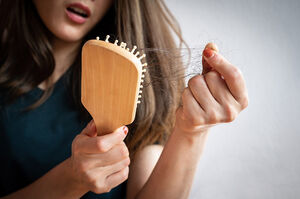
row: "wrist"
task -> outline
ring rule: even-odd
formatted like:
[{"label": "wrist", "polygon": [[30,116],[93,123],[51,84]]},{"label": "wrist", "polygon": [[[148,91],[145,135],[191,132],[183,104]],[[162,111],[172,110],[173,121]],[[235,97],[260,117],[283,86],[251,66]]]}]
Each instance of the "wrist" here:
[{"label": "wrist", "polygon": [[76,175],[76,174],[73,169],[71,159],[69,158],[62,163],[62,169],[64,177],[64,183],[68,190],[71,190],[70,194],[70,198],[75,197],[73,198],[78,198],[82,196],[87,192],[89,191],[84,185],[78,178]]},{"label": "wrist", "polygon": [[172,133],[173,135],[174,136],[182,142],[182,141],[186,141],[190,146],[195,145],[203,143],[206,139],[207,135],[209,131],[209,128],[201,129],[188,130],[181,128],[180,127],[175,125],[175,126]]}]

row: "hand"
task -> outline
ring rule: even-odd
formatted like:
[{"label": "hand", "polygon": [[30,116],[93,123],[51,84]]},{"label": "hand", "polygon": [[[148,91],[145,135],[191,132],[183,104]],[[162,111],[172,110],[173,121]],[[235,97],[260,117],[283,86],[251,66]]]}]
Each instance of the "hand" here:
[{"label": "hand", "polygon": [[182,106],[176,111],[176,122],[175,127],[187,133],[191,133],[207,131],[208,128],[218,123],[230,122],[234,120],[240,112],[248,106],[248,95],[244,80],[241,71],[226,60],[223,56],[219,54],[216,46],[210,43],[206,47],[203,53],[203,71],[202,75],[197,75],[190,79],[182,95]]},{"label": "hand", "polygon": [[85,190],[94,192],[98,194],[111,191],[110,190],[114,187],[120,184],[127,179],[129,170],[128,166],[130,162],[128,149],[123,141],[129,129],[126,126],[122,127],[111,133],[103,136],[97,136],[96,126],[92,120],[82,132],[74,138],[72,145],[72,155],[70,159],[70,168],[73,174],[73,179]]}]

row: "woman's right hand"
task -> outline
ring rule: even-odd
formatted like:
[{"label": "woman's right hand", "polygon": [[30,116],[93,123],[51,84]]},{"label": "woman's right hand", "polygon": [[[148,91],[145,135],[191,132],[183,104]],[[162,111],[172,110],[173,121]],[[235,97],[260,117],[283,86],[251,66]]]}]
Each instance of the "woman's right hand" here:
[{"label": "woman's right hand", "polygon": [[124,140],[129,129],[125,126],[121,127],[113,132],[102,136],[97,136],[96,126],[92,120],[79,135],[76,136],[72,144],[72,155],[69,160],[72,176],[75,181],[83,190],[90,191],[98,194],[108,192],[113,188],[125,181],[128,177],[129,167],[130,161],[129,156],[129,152],[123,140]]}]

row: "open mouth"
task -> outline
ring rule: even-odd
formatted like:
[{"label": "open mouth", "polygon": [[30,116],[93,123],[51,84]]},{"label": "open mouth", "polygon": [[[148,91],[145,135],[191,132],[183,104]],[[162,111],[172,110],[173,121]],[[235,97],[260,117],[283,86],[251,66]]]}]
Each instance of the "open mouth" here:
[{"label": "open mouth", "polygon": [[77,24],[81,24],[85,23],[88,19],[90,17],[91,13],[90,8],[85,5],[81,3],[77,2],[78,3],[73,3],[68,5],[66,8],[66,14],[69,19],[73,22]]},{"label": "open mouth", "polygon": [[67,10],[73,13],[85,18],[89,17],[89,13],[82,9],[77,7],[73,7],[71,6],[67,8]]}]

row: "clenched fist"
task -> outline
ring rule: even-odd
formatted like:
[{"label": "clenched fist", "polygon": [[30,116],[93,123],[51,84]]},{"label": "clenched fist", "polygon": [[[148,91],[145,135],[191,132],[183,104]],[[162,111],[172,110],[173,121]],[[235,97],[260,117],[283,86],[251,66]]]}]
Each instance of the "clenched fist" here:
[{"label": "clenched fist", "polygon": [[225,59],[222,55],[218,53],[218,49],[215,44],[209,43],[203,52],[203,57],[202,61],[203,65],[203,74],[195,76],[189,80],[188,85],[184,90],[182,97],[182,106],[176,111],[176,123],[175,127],[188,134],[192,133],[205,131],[214,124],[229,122],[233,121],[241,111],[247,107],[248,103],[248,94],[243,76],[240,70]]}]

